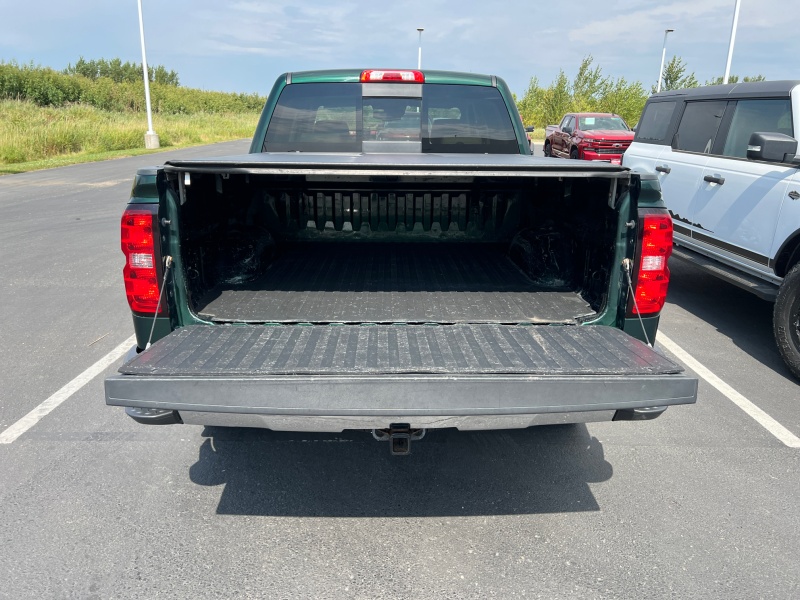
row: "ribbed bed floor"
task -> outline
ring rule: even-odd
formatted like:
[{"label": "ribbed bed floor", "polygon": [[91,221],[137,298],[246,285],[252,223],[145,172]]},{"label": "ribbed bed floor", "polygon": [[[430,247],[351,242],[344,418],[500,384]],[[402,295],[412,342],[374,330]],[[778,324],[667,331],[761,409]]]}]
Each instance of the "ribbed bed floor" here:
[{"label": "ribbed bed floor", "polygon": [[524,275],[500,249],[491,245],[443,244],[318,244],[298,245],[284,249],[261,278],[246,285],[219,287],[206,294],[198,311],[201,317],[220,322],[329,323],[427,323],[570,323],[578,316],[592,314],[590,306],[577,293],[540,288]]},{"label": "ribbed bed floor", "polygon": [[178,329],[120,368],[120,373],[134,375],[179,376],[372,375],[424,373],[450,375],[504,374],[545,375],[648,375],[681,372],[680,367],[638,341],[611,327],[552,326],[466,325],[409,325],[227,326],[196,325]]}]

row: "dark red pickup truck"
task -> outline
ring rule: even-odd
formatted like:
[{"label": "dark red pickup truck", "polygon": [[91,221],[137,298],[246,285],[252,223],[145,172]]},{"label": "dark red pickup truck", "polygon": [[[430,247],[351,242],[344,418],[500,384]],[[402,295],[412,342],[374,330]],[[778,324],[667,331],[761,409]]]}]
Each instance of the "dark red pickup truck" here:
[{"label": "dark red pickup truck", "polygon": [[560,125],[547,125],[544,149],[545,156],[597,161],[604,161],[620,165],[622,155],[633,140],[634,133],[620,116],[609,113],[569,113],[564,116]]}]

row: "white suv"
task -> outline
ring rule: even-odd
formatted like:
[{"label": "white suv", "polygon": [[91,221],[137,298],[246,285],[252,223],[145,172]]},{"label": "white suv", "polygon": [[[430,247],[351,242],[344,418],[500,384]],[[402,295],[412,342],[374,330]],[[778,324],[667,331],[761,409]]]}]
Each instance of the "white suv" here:
[{"label": "white suv", "polygon": [[701,87],[660,93],[649,98],[637,127],[636,137],[623,157],[623,165],[638,171],[656,172],[661,183],[663,198],[673,218],[676,247],[672,255],[694,262],[714,275],[776,302],[773,329],[781,355],[794,375],[800,378],[800,168],[800,157],[796,157],[800,128],[800,81],[771,81]]}]

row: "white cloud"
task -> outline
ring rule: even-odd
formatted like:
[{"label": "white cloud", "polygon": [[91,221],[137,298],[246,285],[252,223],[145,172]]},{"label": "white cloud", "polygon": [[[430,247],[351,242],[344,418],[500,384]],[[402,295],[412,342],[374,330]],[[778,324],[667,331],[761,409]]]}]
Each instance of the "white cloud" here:
[{"label": "white cloud", "polygon": [[[539,0],[505,0],[500,4],[469,0],[406,0],[402,4],[361,0],[294,0],[290,2],[239,0],[221,4],[215,0],[143,0],[149,61],[177,70],[184,84],[213,89],[249,90],[266,77],[289,70],[363,66],[400,67],[417,65],[418,27],[423,27],[423,67],[492,73],[505,77],[514,91],[522,94],[531,76],[548,85],[562,69],[572,77],[584,56],[591,55],[606,75],[654,84],[660,59],[664,27],[677,30],[668,39],[668,56],[679,55],[701,81],[723,73],[734,0],[619,0],[604,4],[543,2]],[[45,0],[28,3],[0,0],[0,60],[30,61],[61,68],[81,55],[92,58],[120,56],[123,60],[139,60],[136,3],[89,0],[73,3]],[[739,75],[762,73],[771,78],[797,77],[796,59],[800,46],[786,0],[746,0],[742,4],[733,69]]]},{"label": "white cloud", "polygon": [[658,4],[650,3],[639,3],[640,9],[629,12],[617,12],[604,18],[592,21],[582,18],[584,22],[583,26],[569,30],[568,39],[572,42],[599,44],[612,43],[623,44],[629,49],[637,43],[649,42],[655,37],[659,37],[665,29],[681,29],[692,32],[702,31],[709,32],[709,25],[714,29],[723,21],[722,16],[730,13],[731,0],[681,0],[676,2]]}]

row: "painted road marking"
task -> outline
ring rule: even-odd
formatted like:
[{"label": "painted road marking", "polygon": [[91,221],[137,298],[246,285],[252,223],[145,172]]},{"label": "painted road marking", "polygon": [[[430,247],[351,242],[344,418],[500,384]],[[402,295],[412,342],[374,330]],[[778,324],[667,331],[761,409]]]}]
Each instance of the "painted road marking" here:
[{"label": "painted road marking", "polygon": [[44,401],[15,423],[10,426],[0,434],[0,444],[11,444],[18,438],[84,386],[125,354],[135,342],[135,336],[131,336],[110,352]]},{"label": "painted road marking", "polygon": [[[718,377],[663,333],[659,331],[658,338],[659,343],[741,409],[785,445],[792,448],[800,448],[800,439],[762,410]],[[1,433],[0,434],[0,444],[11,444],[18,438],[117,360],[122,357],[135,342],[135,336],[131,336],[110,352]]]},{"label": "painted road marking", "polygon": [[707,382],[715,388],[762,426],[771,434],[787,446],[791,448],[800,448],[800,439],[773,418],[726,383],[689,354],[663,333],[659,331],[657,336],[658,342]]}]

